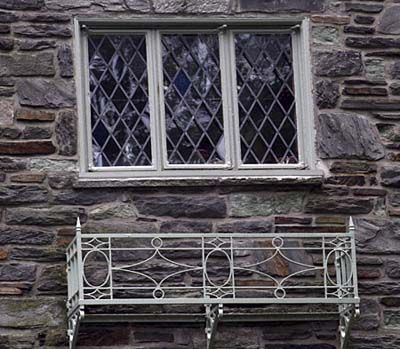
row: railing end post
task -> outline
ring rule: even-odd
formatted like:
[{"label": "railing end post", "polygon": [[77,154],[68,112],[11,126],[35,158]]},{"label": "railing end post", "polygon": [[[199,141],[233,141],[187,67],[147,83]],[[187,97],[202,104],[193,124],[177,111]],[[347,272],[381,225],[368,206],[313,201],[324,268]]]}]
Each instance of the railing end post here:
[{"label": "railing end post", "polygon": [[355,228],[354,221],[352,216],[350,216],[349,219],[349,230],[350,232],[355,230]]}]

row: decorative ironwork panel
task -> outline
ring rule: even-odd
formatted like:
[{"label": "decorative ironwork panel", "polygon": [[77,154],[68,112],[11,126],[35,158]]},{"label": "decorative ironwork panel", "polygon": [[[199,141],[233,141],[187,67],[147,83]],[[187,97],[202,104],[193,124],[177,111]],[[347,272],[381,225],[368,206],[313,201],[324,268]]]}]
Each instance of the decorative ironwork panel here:
[{"label": "decorative ironwork panel", "polygon": [[253,303],[334,303],[357,298],[354,252],[354,237],[348,234],[289,234],[254,234],[240,235],[220,234],[216,235],[188,234],[163,234],[159,235],[143,234],[83,234],[82,239],[82,259],[83,299],[90,301],[99,302],[103,301],[126,302],[130,304],[161,303],[205,303],[209,302],[224,303],[246,302]]},{"label": "decorative ironwork panel", "polygon": [[164,92],[166,123],[166,135],[168,159],[169,164],[218,164],[225,163],[224,133],[223,120],[219,49],[219,40],[217,34],[166,34],[162,36],[162,53],[164,84]]},{"label": "decorative ironwork panel", "polygon": [[291,45],[291,36],[287,34],[271,34],[239,33],[234,36],[236,59],[236,68],[241,148],[241,159],[244,164],[285,164],[298,162],[297,133]]},{"label": "decorative ironwork panel", "polygon": [[150,130],[150,123],[148,83],[146,48],[146,37],[142,34],[133,34],[131,35],[90,35],[88,40],[89,60],[90,98],[93,157],[94,166],[98,167],[119,166],[152,166]]}]

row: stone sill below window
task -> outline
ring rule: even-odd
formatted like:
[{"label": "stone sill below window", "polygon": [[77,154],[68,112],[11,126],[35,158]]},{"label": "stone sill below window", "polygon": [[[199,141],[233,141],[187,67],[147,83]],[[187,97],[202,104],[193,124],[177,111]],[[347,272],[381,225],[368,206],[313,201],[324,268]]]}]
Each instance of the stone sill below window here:
[{"label": "stone sill below window", "polygon": [[95,188],[118,187],[190,187],[213,186],[249,186],[254,185],[258,186],[262,185],[269,186],[288,186],[292,187],[305,186],[320,186],[323,181],[323,171],[313,171],[312,174],[281,176],[264,176],[220,177],[184,177],[132,178],[79,178],[74,184],[74,188]]}]

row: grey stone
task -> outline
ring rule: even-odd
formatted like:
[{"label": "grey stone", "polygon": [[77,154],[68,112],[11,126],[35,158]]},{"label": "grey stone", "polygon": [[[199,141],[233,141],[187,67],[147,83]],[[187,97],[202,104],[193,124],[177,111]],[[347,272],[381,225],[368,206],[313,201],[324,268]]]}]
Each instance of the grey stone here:
[{"label": "grey stone", "polygon": [[390,75],[392,79],[400,79],[400,59],[399,61],[395,61],[391,66],[390,71]]},{"label": "grey stone", "polygon": [[137,208],[139,213],[145,215],[179,217],[202,218],[217,218],[226,216],[226,204],[223,198],[215,196],[188,196],[169,195],[165,196],[147,196],[137,197],[134,199],[134,203]]},{"label": "grey stone", "polygon": [[12,23],[17,21],[18,20],[18,16],[16,14],[8,12],[0,11],[0,23]]},{"label": "grey stone", "polygon": [[30,281],[35,281],[36,277],[36,266],[34,265],[12,263],[14,264],[0,264],[0,281],[27,281],[32,282]]},{"label": "grey stone", "polygon": [[385,63],[384,59],[378,58],[367,58],[369,59],[365,59],[364,63],[365,65],[366,77],[373,80],[384,80],[385,78]]},{"label": "grey stone", "polygon": [[39,51],[40,50],[44,50],[57,47],[56,46],[56,42],[55,41],[47,40],[20,40],[18,43],[19,49],[23,51],[28,51],[35,50]]},{"label": "grey stone", "polygon": [[399,262],[395,260],[390,260],[386,262],[385,273],[391,278],[400,278],[400,262]]},{"label": "grey stone", "polygon": [[364,162],[360,162],[350,161],[352,162],[344,161],[335,161],[331,164],[330,171],[335,173],[358,174],[362,174],[375,173],[377,170],[377,165],[375,164]]},{"label": "grey stone", "polygon": [[55,11],[63,11],[67,10],[76,9],[89,8],[91,5],[92,1],[90,0],[65,0],[61,1],[57,0],[46,0],[46,7],[48,10]]},{"label": "grey stone", "polygon": [[67,44],[62,44],[59,49],[57,57],[60,70],[60,75],[63,77],[72,77],[73,75],[73,65],[72,52],[71,47]]},{"label": "grey stone", "polygon": [[316,213],[351,214],[365,214],[371,212],[374,206],[374,201],[368,198],[339,197],[328,197],[325,195],[312,195],[307,198],[307,200],[305,208],[305,212],[310,213]]},{"label": "grey stone", "polygon": [[6,223],[14,225],[22,224],[25,225],[37,225],[41,226],[60,225],[68,225],[73,226],[76,222],[77,215],[81,218],[81,222],[86,220],[85,212],[83,208],[75,207],[53,207],[51,208],[7,208],[6,213]]},{"label": "grey stone", "polygon": [[37,288],[40,294],[60,294],[64,295],[67,291],[67,281],[66,270],[65,265],[53,265],[51,266],[46,266],[42,271],[39,277],[38,284]]},{"label": "grey stone", "polygon": [[54,23],[56,23],[69,22],[71,19],[70,15],[61,13],[39,13],[35,12],[37,13],[24,13],[21,17],[22,20],[32,22]]},{"label": "grey stone", "polygon": [[19,80],[17,83],[17,94],[21,105],[28,106],[52,108],[75,107],[75,96],[73,87],[70,82],[63,80],[58,80],[30,79],[28,80]]},{"label": "grey stone", "polygon": [[36,38],[55,37],[68,38],[72,36],[72,32],[70,28],[66,26],[57,25],[53,24],[23,24],[14,26],[13,32],[18,35]]},{"label": "grey stone", "polygon": [[14,100],[10,98],[3,98],[1,99],[0,100],[0,125],[2,126],[9,125],[13,124],[14,118]]},{"label": "grey stone", "polygon": [[347,99],[344,99],[341,104],[341,109],[355,110],[378,111],[398,111],[400,108],[400,103],[398,100],[384,99],[360,99],[351,98]]},{"label": "grey stone", "polygon": [[0,226],[0,245],[14,244],[15,245],[46,245],[50,244],[54,241],[55,237],[53,233],[36,228],[24,227],[18,227]]},{"label": "grey stone", "polygon": [[355,26],[349,25],[344,27],[344,33],[349,34],[368,35],[374,34],[375,32],[375,28],[364,26]]},{"label": "grey stone", "polygon": [[115,203],[111,203],[100,206],[93,209],[89,212],[89,218],[95,220],[103,220],[115,218],[127,219],[136,218],[137,216],[137,212],[135,206],[131,204],[127,203],[121,203],[117,202]]},{"label": "grey stone", "polygon": [[313,27],[312,32],[313,41],[315,44],[328,45],[332,45],[337,43],[339,38],[339,32],[337,28],[329,26],[315,26],[317,27]]},{"label": "grey stone", "polygon": [[0,327],[22,329],[27,328],[33,328],[56,327],[62,325],[65,315],[65,305],[63,300],[46,297],[48,298],[32,299],[9,298],[0,302],[0,312],[2,315],[0,318]]},{"label": "grey stone", "polygon": [[375,17],[371,16],[366,16],[358,15],[354,17],[354,22],[358,24],[366,25],[370,25],[374,23],[375,21]]},{"label": "grey stone", "polygon": [[384,310],[383,315],[385,327],[399,329],[400,327],[400,311],[396,310]]},{"label": "grey stone", "polygon": [[357,75],[362,72],[362,61],[360,52],[350,51],[317,51],[314,55],[314,66],[316,75],[320,76],[335,77]]},{"label": "grey stone", "polygon": [[69,173],[62,172],[60,171],[61,172],[56,172],[48,173],[48,182],[50,187],[54,189],[62,189],[72,187],[75,177],[73,174]]},{"label": "grey stone", "polygon": [[207,1],[197,0],[155,0],[154,5],[155,11],[158,13],[228,13],[230,0],[211,0]]},{"label": "grey stone", "polygon": [[5,38],[0,38],[0,50],[7,51],[11,51],[14,47],[14,45],[15,41],[13,39]]},{"label": "grey stone", "polygon": [[54,193],[51,202],[55,204],[80,205],[90,205],[113,201],[121,196],[121,191],[115,190],[105,190],[67,190]]},{"label": "grey stone", "polygon": [[55,72],[53,61],[54,58],[52,53],[46,52],[35,54],[16,54],[12,56],[6,55],[0,55],[1,75],[28,76],[53,76]]},{"label": "grey stone", "polygon": [[48,199],[48,194],[47,190],[43,187],[34,185],[27,186],[21,185],[8,185],[6,186],[0,186],[0,204],[9,204],[35,203],[46,202]]},{"label": "grey stone", "polygon": [[77,171],[78,169],[76,161],[62,160],[56,160],[41,158],[32,159],[28,162],[27,167],[32,170],[35,170],[47,172],[56,172],[61,171],[66,173],[71,172]]},{"label": "grey stone", "polygon": [[151,5],[149,1],[150,0],[125,0],[125,2],[124,2],[127,8],[133,11],[142,12],[149,12],[151,9]]},{"label": "grey stone", "polygon": [[321,114],[318,118],[319,123],[318,128],[318,145],[319,153],[322,158],[360,159],[367,160],[377,160],[383,158],[385,154],[384,148],[380,139],[378,131],[374,125],[370,123],[367,119],[359,115],[343,113],[337,114],[332,113],[328,114]]},{"label": "grey stone", "polygon": [[27,163],[22,160],[15,159],[3,157],[0,157],[0,171],[9,172],[15,172],[19,171],[24,170],[27,168]]},{"label": "grey stone", "polygon": [[324,10],[325,6],[325,0],[239,0],[239,11],[245,11],[268,12],[319,12]]},{"label": "grey stone", "polygon": [[383,37],[379,37],[373,36],[375,37],[347,37],[345,40],[346,45],[350,47],[359,48],[368,48],[372,49],[381,48],[400,48],[400,39],[391,38]]},{"label": "grey stone", "polygon": [[349,2],[351,3],[345,3],[345,7],[346,11],[350,11],[368,13],[380,13],[383,9],[384,8],[382,4],[373,4],[357,3],[353,3]]},{"label": "grey stone", "polygon": [[339,88],[339,84],[333,81],[327,80],[321,80],[316,83],[315,88],[315,94],[318,107],[322,109],[335,108],[340,96]]},{"label": "grey stone", "polygon": [[64,111],[59,114],[56,124],[55,129],[56,138],[58,146],[58,152],[60,155],[71,156],[76,154],[77,148],[77,126],[75,113],[71,111]]},{"label": "grey stone", "polygon": [[384,297],[380,300],[383,305],[390,307],[399,307],[400,305],[400,297]]},{"label": "grey stone", "polygon": [[38,10],[42,8],[44,4],[44,0],[0,0],[0,8],[11,10]]},{"label": "grey stone", "polygon": [[83,232],[94,233],[146,233],[153,234],[158,232],[157,224],[150,222],[143,222],[139,221],[133,222],[124,222],[119,219],[115,220],[107,220],[94,222],[90,221],[82,228]]},{"label": "grey stone", "polygon": [[48,127],[47,127],[46,127],[26,126],[28,127],[25,127],[22,133],[22,138],[25,139],[48,139],[52,137],[53,132],[52,128]]},{"label": "grey stone", "polygon": [[64,249],[51,247],[49,248],[42,248],[14,247],[10,252],[10,258],[14,260],[27,260],[39,262],[60,262],[65,260],[65,253]]},{"label": "grey stone", "polygon": [[165,221],[161,223],[160,230],[161,233],[210,233],[212,230],[212,223],[208,222],[193,220],[173,220],[169,221]]},{"label": "grey stone", "polygon": [[304,198],[304,193],[298,192],[271,192],[269,193],[239,193],[230,195],[230,216],[237,217],[267,216],[275,214],[284,214],[297,212],[301,211]]},{"label": "grey stone", "polygon": [[250,233],[271,233],[273,228],[272,222],[268,220],[258,220],[252,219],[250,220],[236,220],[217,224],[216,229],[217,233],[228,233],[232,234],[237,233],[243,234]]},{"label": "grey stone", "polygon": [[382,16],[380,19],[377,29],[380,32],[386,34],[400,34],[400,20],[399,22],[400,14],[400,6],[396,5],[398,6],[387,6],[384,11]]},{"label": "grey stone", "polygon": [[400,188],[400,166],[383,166],[381,172],[381,184],[385,186],[389,186],[393,187]]},{"label": "grey stone", "polygon": [[396,221],[391,221],[383,219],[365,219],[355,218],[356,232],[357,252],[365,254],[383,255],[390,254],[400,254],[400,246],[399,231],[400,223]]}]

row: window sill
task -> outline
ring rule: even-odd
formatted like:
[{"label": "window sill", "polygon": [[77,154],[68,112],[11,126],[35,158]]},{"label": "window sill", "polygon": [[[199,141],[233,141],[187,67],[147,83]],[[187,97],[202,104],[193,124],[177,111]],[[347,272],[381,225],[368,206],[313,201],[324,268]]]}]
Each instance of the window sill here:
[{"label": "window sill", "polygon": [[74,184],[74,188],[93,188],[116,187],[188,187],[211,186],[224,186],[247,185],[302,186],[320,186],[323,181],[323,171],[310,171],[310,173],[305,173],[301,175],[271,176],[246,176],[224,177],[174,177],[140,178],[79,178]]}]

